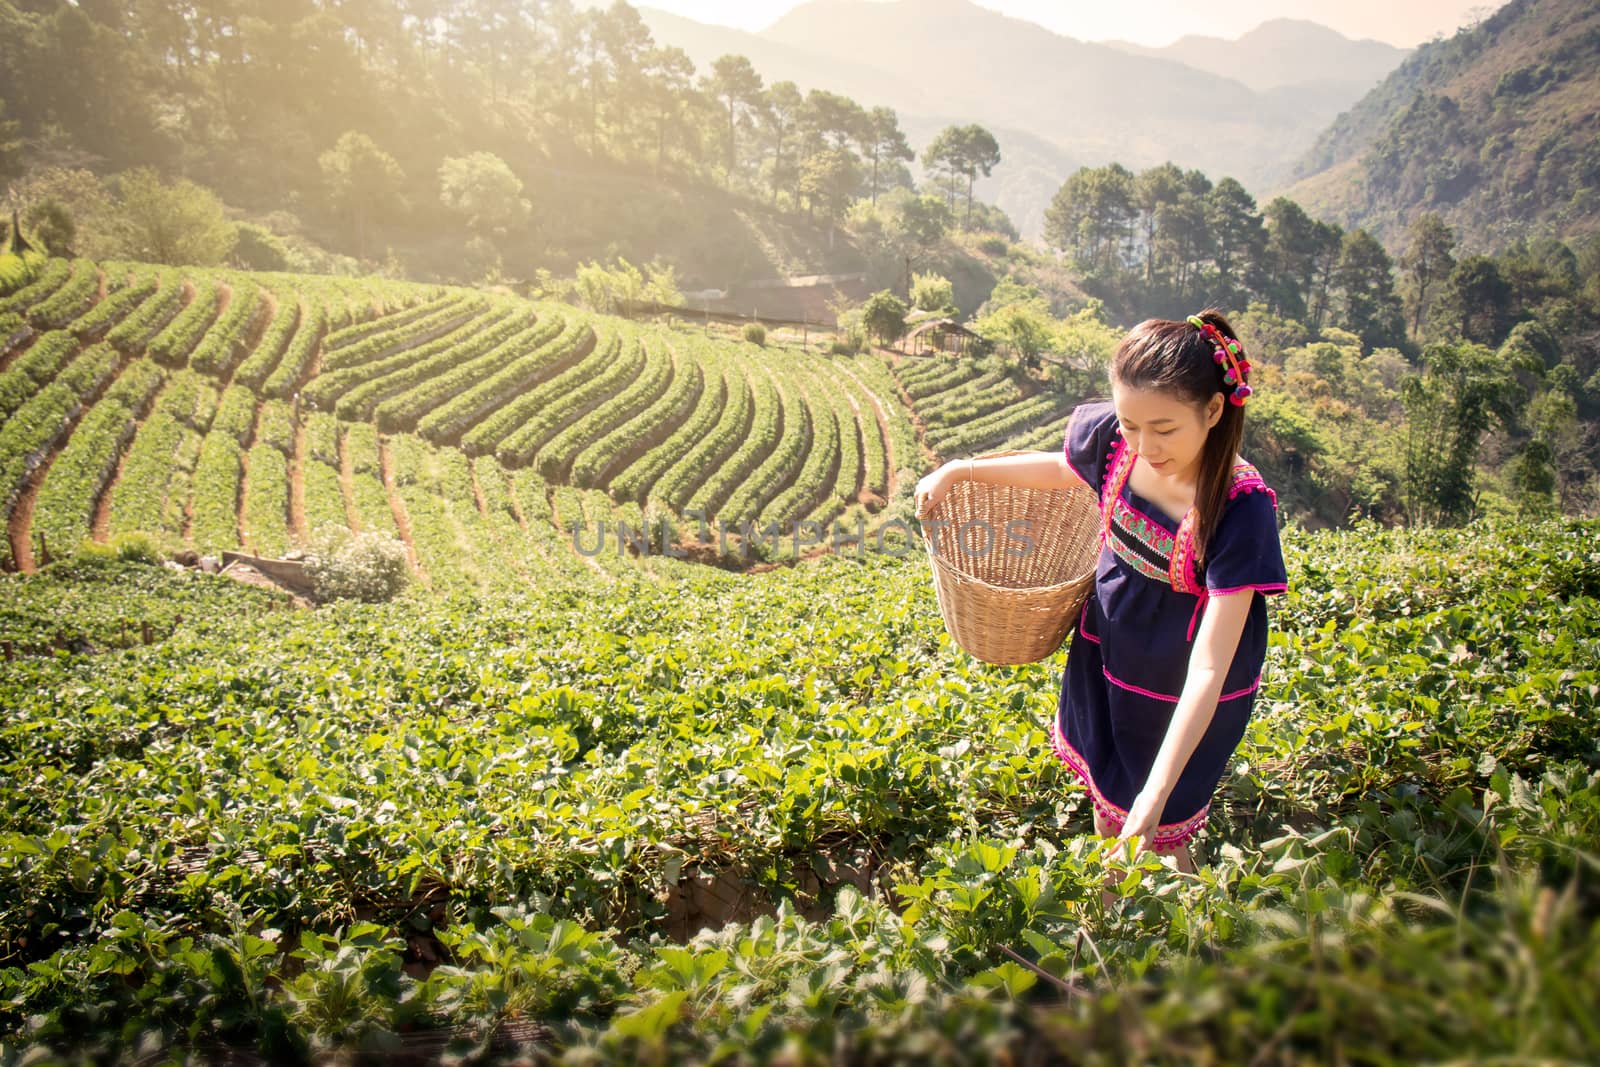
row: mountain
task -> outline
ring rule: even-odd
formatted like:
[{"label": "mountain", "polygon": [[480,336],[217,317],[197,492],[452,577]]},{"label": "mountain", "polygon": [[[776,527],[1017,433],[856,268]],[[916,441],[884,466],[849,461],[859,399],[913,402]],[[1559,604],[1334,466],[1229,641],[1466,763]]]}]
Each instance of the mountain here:
[{"label": "mountain", "polygon": [[1368,228],[1395,249],[1412,217],[1431,210],[1446,217],[1466,250],[1495,250],[1523,235],[1570,236],[1600,230],[1600,5],[1588,0],[1513,0],[1480,24],[1441,41],[1422,45],[1360,102],[1331,125],[1297,164],[1294,181],[1284,192],[1318,216]]},{"label": "mountain", "polygon": [[1236,40],[1190,34],[1167,46],[1158,49],[1120,41],[1104,42],[1109,46],[1128,53],[1178,61],[1195,68],[1225,73],[1256,91],[1265,91],[1292,86],[1319,86],[1327,91],[1348,93],[1343,107],[1354,103],[1398,66],[1408,51],[1374,40],[1352,40],[1319,24],[1297,19],[1277,19],[1266,22]]},{"label": "mountain", "polygon": [[890,105],[908,131],[938,128],[952,122],[980,122],[996,133],[1003,161],[977,194],[1002,206],[1026,234],[1039,234],[1050,195],[1074,168],[1116,161],[1137,169],[1168,161],[1204,170],[1215,179],[1229,173],[1257,191],[1288,180],[1291,165],[1364,86],[1329,91],[1318,83],[1253,89],[1232,72],[1198,68],[1173,58],[1133,54],[1109,45],[1079,41],[960,0],[809,0],[758,34],[712,27],[643,7],[639,9],[657,42],[682,47],[702,70],[723,53],[745,54],[769,83],[780,79],[843,93],[865,106]]}]

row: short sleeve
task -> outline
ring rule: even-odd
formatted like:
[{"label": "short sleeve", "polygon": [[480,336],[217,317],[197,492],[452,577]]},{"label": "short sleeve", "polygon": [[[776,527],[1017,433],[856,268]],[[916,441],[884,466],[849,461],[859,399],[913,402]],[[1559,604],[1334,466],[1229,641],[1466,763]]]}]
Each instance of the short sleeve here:
[{"label": "short sleeve", "polygon": [[1240,492],[1227,505],[1210,545],[1205,566],[1205,582],[1208,593],[1214,597],[1252,589],[1264,595],[1287,591],[1287,579],[1278,530],[1276,499],[1271,490],[1258,483],[1257,487]]},{"label": "short sleeve", "polygon": [[1117,429],[1117,421],[1113,404],[1109,401],[1079,404],[1070,417],[1065,437],[1064,450],[1069,463],[1077,473],[1098,496],[1101,491],[1109,457]]}]

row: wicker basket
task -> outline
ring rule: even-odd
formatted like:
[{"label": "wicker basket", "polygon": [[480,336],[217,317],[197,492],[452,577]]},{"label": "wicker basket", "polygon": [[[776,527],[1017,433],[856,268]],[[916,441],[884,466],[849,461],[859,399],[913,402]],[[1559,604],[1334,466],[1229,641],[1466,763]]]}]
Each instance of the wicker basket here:
[{"label": "wicker basket", "polygon": [[[1057,650],[1078,622],[1081,606],[1093,588],[1099,551],[1100,513],[1095,495],[1084,485],[1046,491],[963,480],[954,483],[923,520],[924,541],[930,557],[938,603],[947,628],[958,645],[980,660],[995,664],[1023,664],[1043,659]],[[1026,454],[1020,451],[999,451],[978,458]]]}]

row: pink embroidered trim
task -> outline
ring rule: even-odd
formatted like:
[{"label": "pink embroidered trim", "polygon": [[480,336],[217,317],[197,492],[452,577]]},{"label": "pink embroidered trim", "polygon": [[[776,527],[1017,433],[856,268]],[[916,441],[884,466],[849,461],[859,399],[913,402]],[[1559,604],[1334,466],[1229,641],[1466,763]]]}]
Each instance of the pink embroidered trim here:
[{"label": "pink embroidered trim", "polygon": [[1230,486],[1228,497],[1229,501],[1248,492],[1264,492],[1269,495],[1276,510],[1278,504],[1275,491],[1266,485],[1257,468],[1247,462],[1235,465],[1236,473]]},{"label": "pink embroidered trim", "polygon": [[[1101,671],[1108,681],[1122,689],[1165,702],[1176,703],[1180,700],[1180,696],[1172,696],[1148,690],[1117,678],[1104,665]],[[1219,695],[1218,703],[1250,695],[1259,687],[1260,676],[1259,673],[1255,680],[1246,687],[1236,691]]]},{"label": "pink embroidered trim", "polygon": [[[1052,714],[1049,730],[1053,750],[1073,774],[1085,784],[1093,806],[1112,827],[1114,833],[1119,832],[1128,812],[1110,801],[1099,790],[1087,768],[1087,763],[1062,734],[1056,719]],[[1209,801],[1194,816],[1176,823],[1158,825],[1152,841],[1156,846],[1166,848],[1185,843],[1204,826],[1209,812]]]},{"label": "pink embroidered trim", "polygon": [[1263,594],[1280,593],[1286,592],[1288,587],[1285,583],[1259,583],[1219,589],[1212,589],[1208,590],[1210,597],[1225,596],[1248,590],[1256,591]]},{"label": "pink embroidered trim", "polygon": [[1090,634],[1087,630],[1087,606],[1089,601],[1086,599],[1080,612],[1080,617],[1078,625],[1078,629],[1081,635],[1087,640],[1098,645],[1101,642],[1097,635]]}]

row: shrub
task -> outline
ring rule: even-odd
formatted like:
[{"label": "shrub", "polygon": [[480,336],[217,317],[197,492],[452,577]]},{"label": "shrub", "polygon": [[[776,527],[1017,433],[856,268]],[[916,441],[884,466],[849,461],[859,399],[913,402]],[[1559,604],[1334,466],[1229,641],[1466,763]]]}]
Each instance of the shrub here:
[{"label": "shrub", "polygon": [[374,602],[390,600],[403,589],[409,580],[409,565],[403,543],[391,535],[372,531],[354,535],[341,527],[325,526],[317,531],[308,550],[305,569],[317,598],[323,602],[343,598]]},{"label": "shrub", "polygon": [[99,543],[85,537],[80,543],[72,558],[73,562],[77,564],[104,564],[113,562],[119,557],[112,545]]},{"label": "shrub", "polygon": [[764,326],[758,322],[746,323],[743,329],[743,336],[745,341],[760,346],[764,346],[766,339],[766,331]]},{"label": "shrub", "polygon": [[113,536],[110,542],[109,548],[121,560],[159,566],[163,561],[164,557],[155,538],[149,534],[139,531],[130,531]]}]

